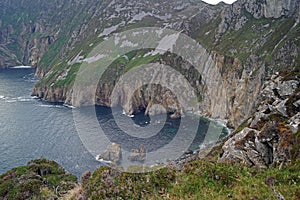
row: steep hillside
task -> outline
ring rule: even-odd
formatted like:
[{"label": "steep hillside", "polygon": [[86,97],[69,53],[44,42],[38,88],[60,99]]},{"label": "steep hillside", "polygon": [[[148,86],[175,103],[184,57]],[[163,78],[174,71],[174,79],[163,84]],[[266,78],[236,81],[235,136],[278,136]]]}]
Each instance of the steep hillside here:
[{"label": "steep hillside", "polygon": [[[38,1],[37,12],[30,12],[30,8],[23,7],[27,2],[23,0],[18,7],[9,1],[3,1],[4,15],[13,8],[21,8],[27,17],[20,17],[21,22],[28,26],[31,33],[26,32],[19,37],[1,37],[8,40],[1,39],[3,61],[9,63],[16,58],[19,63],[38,65],[37,74],[41,79],[34,89],[32,94],[49,101],[62,102],[78,106],[82,105],[72,97],[76,91],[72,89],[76,75],[82,63],[88,59],[88,55],[100,42],[104,41],[115,33],[140,27],[165,27],[184,33],[198,41],[204,48],[203,53],[194,57],[209,56],[208,60],[199,62],[204,67],[200,74],[194,73],[198,66],[194,66],[182,60],[179,55],[162,54],[155,57],[148,56],[141,60],[141,52],[128,52],[128,61],[115,60],[105,76],[115,78],[105,83],[99,83],[95,97],[86,97],[81,101],[103,105],[111,105],[110,97],[113,89],[122,74],[133,67],[152,62],[156,62],[171,66],[188,80],[196,91],[199,103],[197,108],[192,108],[193,112],[227,121],[229,126],[236,127],[254,111],[257,99],[265,79],[269,75],[278,70],[287,68],[292,69],[299,67],[299,39],[300,35],[299,14],[299,0],[284,1],[280,0],[270,1],[248,1],[240,0],[231,5],[221,3],[215,6],[209,5],[200,1],[124,1],[120,0],[109,2],[87,1],[58,2],[49,7],[42,1]],[[131,114],[142,109],[150,110],[152,104],[161,103],[166,107],[166,111],[173,112],[177,116],[187,111],[179,105],[174,96],[167,89],[155,87],[140,88],[131,98],[125,95],[129,93],[125,88],[117,103],[123,106],[127,113]],[[4,31],[2,35],[11,27],[10,32],[18,34],[23,32],[16,29],[11,20],[4,19],[1,26]],[[49,28],[35,28],[29,24],[35,21],[43,27],[49,24]],[[173,86],[180,84],[169,79],[167,81]],[[154,113],[164,112],[164,110],[158,110]],[[40,14],[32,17],[32,13]],[[38,49],[38,53],[33,52]]]},{"label": "steep hillside", "polygon": [[[154,26],[167,27],[184,32],[194,38],[210,52],[211,61],[206,61],[205,73],[187,79],[194,84],[198,80],[202,80],[201,84],[192,86],[198,91],[198,99],[201,100],[198,109],[193,111],[214,118],[220,118],[227,121],[229,126],[238,126],[253,110],[256,99],[267,74],[283,68],[293,68],[299,66],[299,29],[298,18],[299,2],[295,1],[293,6],[281,5],[277,2],[269,2],[265,5],[259,2],[237,2],[231,6],[222,4],[215,6],[210,6],[200,2],[196,2],[185,4],[178,2],[172,3],[166,1],[165,4],[160,4],[157,9],[153,9],[155,2],[148,4],[135,4],[115,2],[104,9],[105,15],[100,12],[101,22],[91,20],[86,26],[86,31],[79,35],[78,44],[74,43],[74,47],[67,57],[55,66],[37,85],[33,94],[50,101],[60,101],[78,106],[76,102],[72,102],[72,86],[74,79],[74,75],[79,68],[80,63],[69,62],[80,55],[84,59],[92,48],[100,42],[105,35],[113,31],[118,32],[133,28],[145,26]],[[126,97],[126,89],[119,103],[130,114],[136,112],[143,106],[147,110],[154,104],[164,99],[169,103],[162,103],[168,111],[182,114],[184,110],[173,100],[175,95],[165,95],[167,91],[162,91],[157,87],[150,90],[159,92],[151,92],[142,89],[137,93],[144,98],[132,97]],[[113,82],[98,85],[96,103],[102,105],[111,105],[110,97],[114,86]],[[184,70],[179,68],[186,68],[185,64],[175,57],[171,60],[166,54],[159,58],[159,62],[173,67],[184,75]],[[106,77],[115,77],[114,83],[118,81],[118,77],[126,72],[126,68],[118,67],[109,73]],[[261,7],[269,7],[273,9],[264,11]],[[107,20],[111,22],[106,25],[101,24]],[[170,80],[170,84],[177,85],[179,84]],[[129,64],[127,63],[119,63],[120,66]],[[86,99],[92,103],[95,99]],[[134,11],[128,15],[128,10]],[[96,24],[101,28],[95,29]],[[66,77],[61,81],[60,76]],[[178,4],[182,6],[177,10]],[[156,98],[157,101],[150,101]],[[274,3],[279,5],[274,7]],[[148,14],[153,12],[158,14]],[[126,99],[136,99],[131,101]],[[85,37],[80,35],[89,35]],[[154,93],[159,95],[153,96]]]},{"label": "steep hillside", "polygon": [[78,31],[82,24],[90,18],[91,14],[95,8],[100,8],[102,2],[93,2],[85,3],[82,1],[35,1],[34,4],[28,0],[5,0],[0,2],[1,9],[0,14],[0,67],[8,67],[18,65],[23,65],[51,67],[53,59],[59,59],[64,55],[62,49],[66,49],[68,41],[71,40],[72,36]]}]

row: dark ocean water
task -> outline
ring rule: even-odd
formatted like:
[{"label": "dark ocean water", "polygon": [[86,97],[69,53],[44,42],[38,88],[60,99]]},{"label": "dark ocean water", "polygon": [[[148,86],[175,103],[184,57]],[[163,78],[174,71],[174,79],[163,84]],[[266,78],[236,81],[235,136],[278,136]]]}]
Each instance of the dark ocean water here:
[{"label": "dark ocean water", "polygon": [[[204,139],[205,134],[208,129],[208,121],[190,116],[179,119],[173,119],[164,115],[159,115],[151,118],[141,113],[130,117],[123,114],[121,108],[115,108],[113,113],[111,109],[104,107],[96,107],[83,109],[72,109],[60,104],[52,104],[30,96],[33,87],[36,82],[33,69],[0,69],[0,174],[14,167],[27,164],[30,160],[42,157],[56,161],[61,165],[69,172],[79,176],[86,170],[93,170],[103,164],[95,160],[95,156],[106,148],[107,144],[114,142],[119,143],[125,151],[129,151],[134,148],[138,148],[139,145],[144,145],[149,154],[167,146],[160,154],[161,158],[168,159],[172,153],[179,149],[197,149]],[[105,139],[99,139],[91,137],[92,133],[96,133],[101,126],[102,135]],[[93,124],[93,115],[89,110],[95,110],[97,125]],[[177,144],[189,144],[188,140],[193,142],[184,148],[179,148]],[[74,121],[74,110],[81,114]],[[184,134],[184,136],[177,137],[179,128]],[[178,142],[168,146],[173,140],[177,140]],[[84,140],[87,138],[91,138],[92,143]],[[76,123],[82,119],[85,123]],[[197,133],[195,138],[193,132]]]},{"label": "dark ocean water", "polygon": [[34,70],[30,69],[6,69],[0,71],[0,174],[14,167],[27,164],[30,160],[43,157],[57,161],[70,172],[79,175],[86,169],[95,169],[99,164],[83,146],[79,138],[74,125],[71,109],[60,105],[51,104],[34,98],[30,96],[33,87],[37,80],[34,78]]}]

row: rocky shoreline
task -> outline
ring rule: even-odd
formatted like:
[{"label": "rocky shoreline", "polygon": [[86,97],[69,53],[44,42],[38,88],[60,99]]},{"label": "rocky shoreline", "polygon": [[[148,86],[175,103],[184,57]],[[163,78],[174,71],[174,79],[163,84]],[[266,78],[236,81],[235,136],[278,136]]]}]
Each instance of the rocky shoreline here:
[{"label": "rocky shoreline", "polygon": [[[280,163],[285,166],[290,162],[292,154],[290,153],[293,143],[288,143],[293,141],[293,137],[298,131],[300,121],[299,114],[300,97],[299,90],[299,70],[289,72],[281,71],[272,76],[265,82],[258,98],[259,103],[255,113],[236,129],[229,129],[231,134],[224,142],[220,141],[216,146],[222,149],[220,155],[219,162],[237,162],[246,164],[250,166],[263,167],[267,167],[276,163]],[[194,152],[187,153],[179,159],[175,161],[170,161],[168,165],[180,168],[187,162],[193,161],[205,157],[204,154],[208,154],[210,149],[215,149],[211,146]],[[120,161],[121,153],[117,151],[114,158],[110,158],[109,153],[106,155],[99,156],[98,160],[102,159],[115,163]],[[132,155],[139,156],[139,150],[132,152]],[[223,120],[218,120],[221,124]],[[285,120],[288,124],[283,123]]]},{"label": "rocky shoreline", "polygon": [[[281,72],[269,79],[261,93],[261,102],[253,116],[240,125],[226,140],[222,141],[215,146],[210,146],[195,152],[187,151],[184,156],[177,160],[171,161],[166,165],[157,165],[155,170],[145,173],[136,173],[138,168],[132,168],[132,173],[118,171],[117,168],[102,167],[93,172],[88,171],[83,174],[78,182],[75,176],[69,174],[55,162],[42,159],[29,162],[27,166],[15,168],[0,176],[0,200],[17,199],[47,199],[82,200],[115,199],[121,198],[126,199],[174,199],[178,197],[182,199],[199,198],[210,198],[263,199],[267,198],[282,199],[300,198],[299,188],[300,184],[299,174],[300,166],[300,129],[299,125],[300,121],[299,113],[300,89],[299,91],[300,76],[299,71],[287,72]],[[134,151],[132,155],[142,158],[143,148],[141,147],[138,151]],[[112,156],[118,160],[121,156],[119,150],[116,156]],[[105,152],[102,156],[111,156]],[[197,190],[191,189],[197,184]],[[119,146],[115,144],[116,149],[120,150]],[[183,189],[186,193],[180,193]]]}]

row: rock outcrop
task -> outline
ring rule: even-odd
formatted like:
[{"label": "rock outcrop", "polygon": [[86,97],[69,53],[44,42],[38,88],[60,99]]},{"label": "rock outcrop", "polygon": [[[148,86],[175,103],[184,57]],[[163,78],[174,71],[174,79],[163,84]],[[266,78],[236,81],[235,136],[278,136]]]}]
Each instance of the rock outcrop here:
[{"label": "rock outcrop", "polygon": [[140,149],[132,149],[128,158],[131,161],[137,161],[141,162],[145,161],[146,157],[146,151],[145,147],[141,145],[139,148]]},{"label": "rock outcrop", "polygon": [[222,22],[219,27],[219,33],[223,33],[231,26],[235,24],[235,29],[237,30],[241,28],[249,19],[244,15],[246,11],[248,13],[257,19],[266,18],[279,18],[283,16],[288,17],[292,17],[296,18],[296,19],[300,17],[300,11],[299,0],[268,0],[259,2],[255,0],[240,0],[242,1],[237,1],[230,6],[224,9],[221,14],[222,18]]},{"label": "rock outcrop", "polygon": [[295,149],[295,141],[296,134],[299,134],[300,125],[300,108],[297,102],[299,101],[300,97],[299,87],[300,83],[299,71],[296,73],[293,72],[284,78],[279,75],[274,75],[270,80],[266,82],[264,88],[261,93],[260,98],[261,102],[253,117],[246,121],[243,126],[247,126],[233,136],[224,144],[222,157],[218,160],[221,162],[230,161],[244,163],[251,166],[262,167],[268,167],[274,165],[285,165],[291,162]]},{"label": "rock outcrop", "polygon": [[108,146],[107,150],[103,153],[96,157],[98,158],[95,159],[100,160],[106,161],[108,162],[112,162],[114,164],[118,164],[122,159],[122,153],[121,146],[119,144],[113,143],[109,146]]}]

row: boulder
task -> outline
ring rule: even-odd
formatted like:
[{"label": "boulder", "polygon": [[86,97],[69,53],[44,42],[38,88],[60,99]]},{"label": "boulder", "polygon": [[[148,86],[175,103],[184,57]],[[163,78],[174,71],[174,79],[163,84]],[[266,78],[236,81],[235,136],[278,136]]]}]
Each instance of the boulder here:
[{"label": "boulder", "polygon": [[258,132],[257,130],[249,128],[245,128],[240,132],[226,142],[222,148],[223,150],[223,154],[222,156],[219,160],[219,162],[228,162],[226,161],[234,162],[243,163],[251,166],[254,165],[261,167],[266,167],[264,160],[260,155],[260,153],[256,148],[256,136]]},{"label": "boulder", "polygon": [[298,113],[292,117],[288,120],[288,124],[289,124],[291,130],[294,134],[298,132],[300,123],[300,113]]},{"label": "boulder", "polygon": [[102,160],[111,162],[115,164],[117,164],[121,162],[122,158],[122,154],[121,145],[119,144],[113,143],[109,146],[108,146],[107,150],[103,153],[97,156],[97,160]]},{"label": "boulder", "polygon": [[277,112],[282,115],[286,117],[287,117],[287,112],[286,114],[287,109],[285,105],[288,100],[287,98],[286,100],[282,101],[278,101],[278,104],[274,107]]},{"label": "boulder", "polygon": [[137,161],[141,162],[145,161],[146,157],[146,151],[144,146],[142,145],[138,148],[140,149],[132,149],[130,154],[128,158],[129,160],[135,162],[133,161]]},{"label": "boulder", "polygon": [[236,162],[245,164],[249,166],[253,166],[261,168],[265,168],[270,166],[276,163],[285,164],[289,164],[291,159],[291,153],[293,142],[293,136],[294,134],[289,126],[281,122],[275,122],[271,121],[266,123],[260,131],[246,127],[241,131],[228,140],[222,147],[223,153],[218,162]]},{"label": "boulder", "polygon": [[285,81],[281,83],[278,84],[277,88],[276,88],[279,94],[282,98],[285,98],[293,94],[297,88],[299,83],[297,80],[291,80],[289,81]]}]

